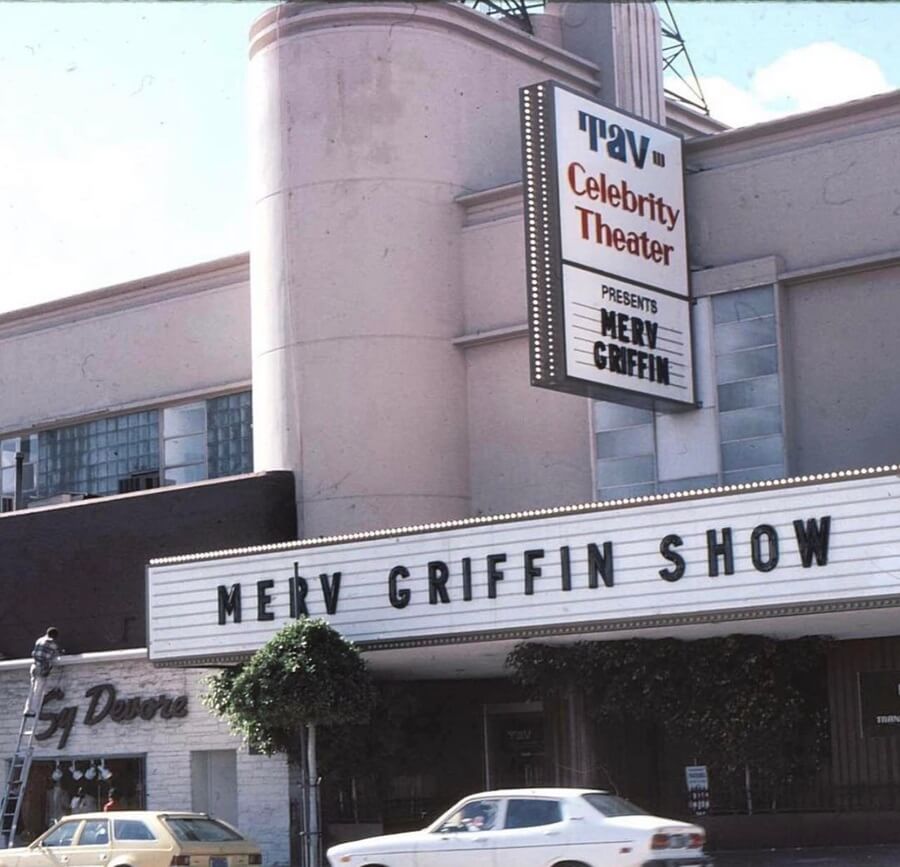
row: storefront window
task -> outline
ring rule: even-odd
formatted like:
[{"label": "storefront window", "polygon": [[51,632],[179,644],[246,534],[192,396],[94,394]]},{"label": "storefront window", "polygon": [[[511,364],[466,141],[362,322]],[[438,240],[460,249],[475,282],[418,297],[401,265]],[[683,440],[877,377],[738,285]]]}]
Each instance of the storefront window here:
[{"label": "storefront window", "polygon": [[143,756],[115,757],[98,756],[34,761],[31,766],[17,834],[17,842],[24,844],[36,838],[55,822],[68,815],[100,810],[109,798],[110,789],[115,788],[122,809],[145,809],[145,760]]}]

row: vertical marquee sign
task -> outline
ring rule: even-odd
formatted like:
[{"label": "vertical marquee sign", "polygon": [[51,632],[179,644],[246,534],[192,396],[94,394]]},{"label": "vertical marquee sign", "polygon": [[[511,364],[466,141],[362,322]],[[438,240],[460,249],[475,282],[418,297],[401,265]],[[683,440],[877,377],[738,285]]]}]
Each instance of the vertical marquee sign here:
[{"label": "vertical marquee sign", "polygon": [[695,407],[681,138],[655,125],[576,94],[550,81],[522,88],[521,99],[528,299],[532,385],[657,410]]}]

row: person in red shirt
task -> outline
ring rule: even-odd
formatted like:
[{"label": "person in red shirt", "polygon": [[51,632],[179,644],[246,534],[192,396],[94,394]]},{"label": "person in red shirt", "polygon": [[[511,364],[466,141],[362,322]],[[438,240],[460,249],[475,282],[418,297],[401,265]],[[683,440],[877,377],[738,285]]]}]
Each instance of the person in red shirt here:
[{"label": "person in red shirt", "polygon": [[103,807],[103,811],[106,812],[114,811],[123,809],[118,797],[118,791],[114,788],[110,788],[109,793],[108,800]]}]

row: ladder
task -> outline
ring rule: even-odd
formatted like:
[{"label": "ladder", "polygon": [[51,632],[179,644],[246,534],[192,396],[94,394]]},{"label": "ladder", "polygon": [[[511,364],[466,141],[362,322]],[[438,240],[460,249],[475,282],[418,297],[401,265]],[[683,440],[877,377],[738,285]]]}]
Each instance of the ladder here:
[{"label": "ladder", "polygon": [[9,769],[5,790],[0,801],[0,838],[9,849],[14,846],[15,833],[32,762],[34,736],[37,723],[37,712],[23,713],[15,751]]}]

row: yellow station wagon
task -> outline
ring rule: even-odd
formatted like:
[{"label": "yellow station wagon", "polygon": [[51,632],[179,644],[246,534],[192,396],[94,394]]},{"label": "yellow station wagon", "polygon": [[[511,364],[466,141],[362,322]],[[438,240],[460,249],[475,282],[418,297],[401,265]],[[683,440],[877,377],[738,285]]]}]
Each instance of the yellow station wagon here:
[{"label": "yellow station wagon", "polygon": [[0,867],[250,867],[263,863],[259,847],[225,822],[198,813],[147,811],[119,811],[104,813],[87,813],[64,817],[27,847],[0,850]]}]

